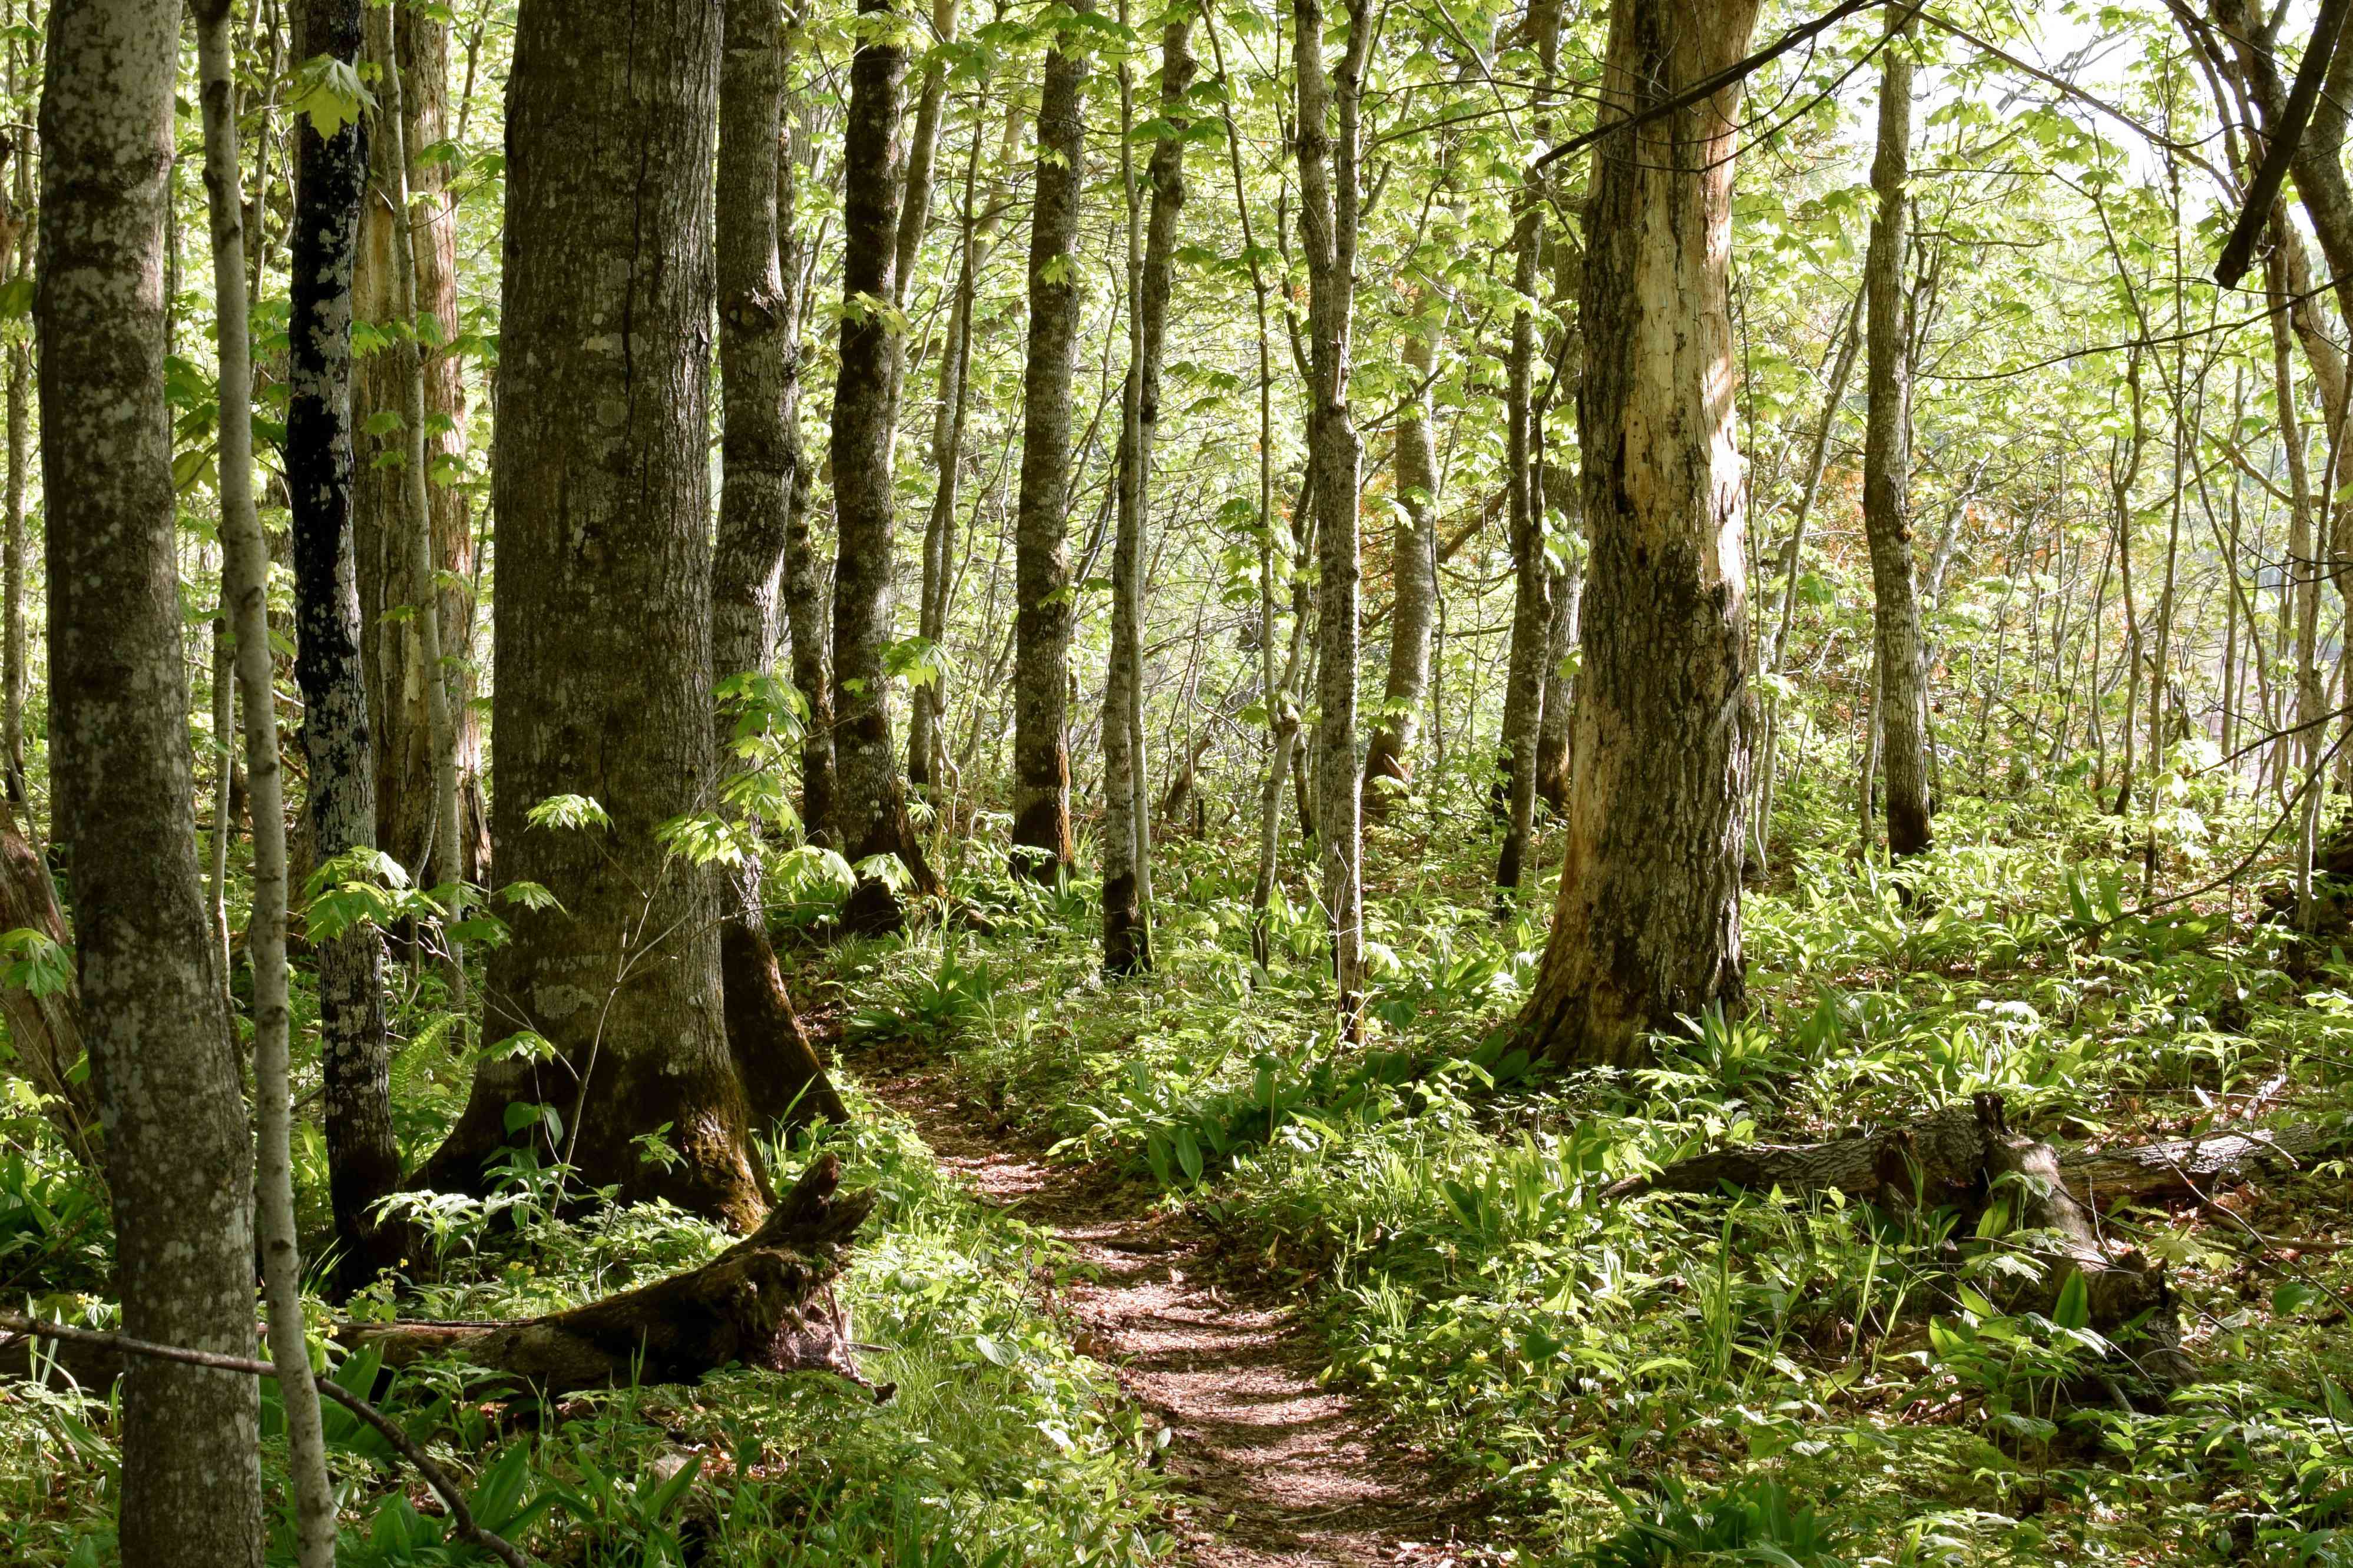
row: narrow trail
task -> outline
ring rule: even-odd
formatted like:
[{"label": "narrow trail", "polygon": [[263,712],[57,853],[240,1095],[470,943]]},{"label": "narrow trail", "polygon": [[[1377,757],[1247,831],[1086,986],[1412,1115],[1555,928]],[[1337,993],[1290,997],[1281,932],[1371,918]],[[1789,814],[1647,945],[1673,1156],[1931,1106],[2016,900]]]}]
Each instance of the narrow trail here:
[{"label": "narrow trail", "polygon": [[1452,1543],[1467,1509],[1436,1477],[1426,1455],[1387,1438],[1345,1394],[1316,1384],[1321,1352],[1289,1305],[1257,1299],[1248,1279],[1219,1270],[1203,1237],[1181,1217],[1140,1211],[1141,1195],[1086,1169],[1049,1162],[1039,1150],[989,1136],[999,1119],[986,1108],[959,1100],[950,1078],[933,1065],[869,1059],[858,1063],[866,1089],[913,1122],[943,1164],[964,1174],[983,1200],[1056,1234],[1097,1277],[1070,1283],[1056,1304],[1082,1352],[1111,1367],[1125,1393],[1171,1430],[1166,1469],[1180,1484],[1179,1560],[1200,1568],[1356,1568],[1398,1563],[1419,1568],[1468,1568],[1484,1559]]}]

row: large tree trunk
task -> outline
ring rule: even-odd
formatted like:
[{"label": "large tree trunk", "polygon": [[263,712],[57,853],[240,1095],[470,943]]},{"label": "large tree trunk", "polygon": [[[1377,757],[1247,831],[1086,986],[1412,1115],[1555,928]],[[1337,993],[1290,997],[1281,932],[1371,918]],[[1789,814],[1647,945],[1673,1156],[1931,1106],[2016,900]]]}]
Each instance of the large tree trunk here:
[{"label": "large tree trunk", "polygon": [[1392,538],[1393,605],[1389,657],[1380,717],[1367,747],[1362,806],[1367,820],[1379,820],[1411,782],[1421,707],[1427,697],[1436,599],[1435,526],[1440,503],[1438,465],[1428,386],[1443,328],[1443,304],[1424,300],[1424,315],[1406,329],[1401,360],[1419,387],[1402,409],[1395,432],[1394,475],[1400,509]]},{"label": "large tree trunk", "polygon": [[[461,657],[472,641],[473,608],[467,584],[476,577],[475,542],[464,493],[442,482],[428,483],[432,561],[446,580],[435,589],[418,580],[406,501],[407,431],[404,426],[366,433],[378,415],[405,415],[406,384],[423,358],[427,474],[465,458],[467,417],[462,356],[447,347],[457,340],[456,224],[450,219],[448,164],[417,157],[448,137],[448,28],[421,7],[401,7],[397,37],[402,135],[377,121],[369,142],[369,188],[395,193],[404,172],[393,166],[397,148],[406,147],[411,206],[406,215],[394,210],[395,198],[364,201],[353,289],[356,319],[387,329],[401,319],[402,242],[409,244],[417,311],[432,321],[415,351],[401,343],[362,357],[355,367],[352,411],[356,453],[353,489],[353,551],[377,770],[375,843],[407,868],[420,867],[436,822],[436,767],[423,627],[404,607],[436,604],[438,642],[445,657]],[[467,682],[460,680],[451,703],[462,804],[460,860],[470,881],[486,879],[490,860],[489,816],[482,788],[482,736]]]},{"label": "large tree trunk", "polygon": [[[40,279],[35,300],[45,484],[56,836],[71,866],[85,1038],[106,1137],[123,1331],[141,1338],[244,1357],[254,1348],[251,1151],[237,1056],[206,932],[196,856],[164,364],[164,229],[181,17],[178,0],[60,0],[49,13],[41,124]],[[123,1561],[166,1568],[260,1564],[263,1552],[257,1384],[243,1375],[156,1363],[133,1368],[122,1388],[120,1546]]]},{"label": "large tree trunk", "polygon": [[[1581,679],[1573,728],[1576,763],[1556,915],[1535,991],[1521,1020],[1534,1045],[1556,1061],[1623,1064],[1641,1059],[1645,1030],[1743,996],[1739,923],[1742,811],[1746,778],[1742,467],[1733,432],[1735,371],[1726,289],[1737,88],[1728,88],[1702,101],[1617,132],[1598,144],[1585,231],[1589,237],[1581,311],[1587,357],[1578,396],[1584,516],[1589,542]],[[1621,0],[1614,6],[1601,111],[1603,125],[1650,110],[1742,57],[1755,20],[1756,0]]]},{"label": "large tree trunk", "polygon": [[1876,201],[1866,261],[1868,416],[1864,457],[1863,518],[1872,562],[1880,731],[1890,854],[1900,858],[1925,851],[1932,842],[1927,760],[1926,671],[1914,567],[1908,500],[1910,424],[1909,325],[1904,280],[1913,65],[1909,52],[1909,17],[1889,14],[1896,26],[1883,56],[1878,143],[1872,174]]},{"label": "large tree trunk", "polygon": [[[852,61],[844,153],[843,307],[830,447],[838,534],[833,600],[835,834],[853,867],[884,855],[895,856],[917,888],[928,893],[939,888],[910,820],[892,736],[885,650],[892,640],[891,601],[895,511],[892,489],[892,449],[901,388],[901,344],[890,321],[874,304],[895,298],[896,239],[904,170],[899,132],[907,51],[892,25],[892,0],[860,0],[860,16],[885,20],[861,36]],[[843,914],[849,929],[871,931],[895,928],[903,918],[900,897],[881,877],[861,873]]]},{"label": "large tree trunk", "polygon": [[[546,1070],[524,1056],[485,1062],[461,1120],[427,1171],[437,1182],[473,1185],[484,1159],[505,1144],[508,1104],[556,1101],[565,1126],[558,1144],[589,1184],[617,1184],[624,1199],[659,1198],[749,1227],[762,1212],[745,1099],[725,1040],[712,879],[660,842],[659,826],[680,812],[709,808],[714,787],[711,668],[707,386],[713,136],[721,23],[714,7],[647,11],[624,0],[523,0],[508,97],[507,249],[495,490],[501,581],[496,605],[497,877],[546,887],[562,909],[511,910],[512,938],[491,955],[485,1016],[544,1037],[572,1071]],[[596,826],[533,825],[539,803],[565,795],[590,797],[610,820]],[[657,1132],[683,1158],[649,1162],[636,1141]]]},{"label": "large tree trunk", "polygon": [[[1103,711],[1106,805],[1104,840],[1104,969],[1114,975],[1148,971],[1154,964],[1149,926],[1149,797],[1142,726],[1145,563],[1151,467],[1160,411],[1161,379],[1176,228],[1185,196],[1182,149],[1189,116],[1185,102],[1196,68],[1188,49],[1189,18],[1179,12],[1163,31],[1160,120],[1168,129],[1156,140],[1148,167],[1151,215],[1134,286],[1131,380],[1122,421],[1118,531],[1113,550],[1113,595],[1111,660]],[[1132,199],[1129,244],[1134,245],[1134,212]]]},{"label": "large tree trunk", "polygon": [[[1504,774],[1504,834],[1495,874],[1498,889],[1517,889],[1534,823],[1537,758],[1554,613],[1553,572],[1545,548],[1546,504],[1537,423],[1542,418],[1534,387],[1538,339],[1535,301],[1545,238],[1547,176],[1538,170],[1524,180],[1514,230],[1514,286],[1522,301],[1514,315],[1506,375],[1507,465],[1511,553],[1515,587],[1501,737]],[[1539,93],[1547,93],[1556,65],[1561,11],[1558,0],[1531,0],[1525,21],[1526,39],[1539,56]],[[1536,127],[1537,142],[1547,140],[1547,116]]]},{"label": "large tree trunk", "polygon": [[[779,263],[780,138],[786,59],[782,0],[728,0],[720,87],[717,227],[717,264],[722,377],[723,486],[712,570],[712,667],[721,679],[775,670],[787,516],[798,456],[792,437],[789,389],[798,303]],[[755,1118],[799,1125],[821,1113],[841,1121],[847,1114],[789,1001],[769,944],[755,854],[722,870],[721,963],[728,1040]],[[730,727],[720,724],[713,773],[723,781],[741,771]]]},{"label": "large tree trunk", "polygon": [[[1068,873],[1072,863],[1068,737],[1069,655],[1072,613],[1066,532],[1071,440],[1073,352],[1082,293],[1078,273],[1077,237],[1086,157],[1083,95],[1090,67],[1082,38],[1058,41],[1048,55],[1037,126],[1038,144],[1029,263],[1029,318],[1024,397],[1024,426],[1018,502],[1013,854],[1016,873],[1050,883]],[[1092,0],[1073,0],[1090,11]]]},{"label": "large tree trunk", "polygon": [[1347,0],[1348,35],[1338,68],[1326,77],[1322,0],[1293,0],[1296,89],[1296,159],[1301,179],[1300,234],[1310,274],[1310,374],[1309,459],[1314,473],[1318,532],[1317,693],[1320,714],[1315,730],[1316,833],[1322,862],[1324,900],[1332,924],[1338,1034],[1351,1042],[1361,1037],[1363,1003],[1360,771],[1356,750],[1359,595],[1359,493],[1361,446],[1348,401],[1358,216],[1359,92],[1373,27],[1368,0]]},{"label": "large tree trunk", "polygon": [[[290,264],[290,385],[286,452],[297,640],[295,672],[303,695],[309,809],[315,856],[322,861],[376,845],[375,769],[364,669],[352,528],[355,456],[351,421],[353,289],[356,238],[368,162],[365,122],[354,120],[331,138],[300,135]],[[373,1211],[399,1184],[400,1155],[391,1121],[388,1054],[382,993],[383,938],[373,925],[361,925],[318,948],[325,1126],[341,1289],[355,1289],[413,1250],[406,1226],[380,1225]],[[297,19],[303,58],[324,55],[355,62],[362,44],[361,0],[311,0]]]}]

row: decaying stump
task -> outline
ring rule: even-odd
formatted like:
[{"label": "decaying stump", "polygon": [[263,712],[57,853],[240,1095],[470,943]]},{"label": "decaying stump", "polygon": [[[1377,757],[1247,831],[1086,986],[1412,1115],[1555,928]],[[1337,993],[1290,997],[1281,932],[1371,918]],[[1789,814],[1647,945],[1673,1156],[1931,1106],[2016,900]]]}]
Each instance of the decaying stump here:
[{"label": "decaying stump", "polygon": [[2178,1323],[2163,1273],[2136,1250],[2119,1249],[2102,1237],[2098,1208],[2118,1198],[2200,1193],[2211,1181],[2280,1173],[2348,1139],[2343,1127],[2309,1125],[2099,1149],[2063,1151],[2010,1131],[2000,1096],[1981,1093],[1969,1105],[1948,1108],[1901,1127],[1812,1144],[1753,1144],[1699,1155],[1614,1184],[1608,1195],[1617,1199],[1651,1192],[1706,1193],[1722,1186],[1803,1192],[1831,1189],[1900,1209],[1949,1205],[1981,1213],[1993,1201],[2010,1202],[2015,1230],[2040,1234],[2045,1264],[2038,1279],[2006,1291],[2005,1307],[2049,1313],[2073,1276],[2083,1277],[2090,1327],[2109,1334],[2137,1324],[2141,1338],[2129,1350],[2142,1372],[2158,1383],[2180,1382],[2192,1371],[2179,1349]]},{"label": "decaying stump", "polygon": [[353,1350],[375,1348],[390,1368],[441,1354],[516,1377],[548,1394],[635,1384],[691,1383],[716,1368],[737,1363],[775,1372],[827,1371],[873,1390],[879,1402],[892,1391],[873,1385],[856,1366],[848,1320],[831,1288],[849,1240],[873,1206],[871,1191],[839,1195],[839,1161],[829,1153],[816,1160],[754,1232],[703,1265],[646,1287],[565,1310],[515,1322],[415,1322],[346,1326],[336,1337]]}]

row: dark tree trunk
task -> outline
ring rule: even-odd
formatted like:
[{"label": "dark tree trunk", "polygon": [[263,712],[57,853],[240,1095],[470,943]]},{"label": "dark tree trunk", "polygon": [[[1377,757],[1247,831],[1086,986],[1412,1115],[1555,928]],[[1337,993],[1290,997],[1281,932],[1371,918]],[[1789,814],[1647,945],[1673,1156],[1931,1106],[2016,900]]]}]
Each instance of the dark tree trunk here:
[{"label": "dark tree trunk", "polygon": [[[1581,318],[1587,357],[1579,394],[1583,510],[1590,549],[1566,850],[1554,924],[1524,1026],[1535,1047],[1558,1062],[1624,1064],[1643,1058],[1645,1031],[1744,995],[1739,930],[1741,817],[1747,768],[1742,557],[1743,477],[1733,429],[1735,379],[1726,277],[1737,88],[1612,135],[1595,148]],[[1623,0],[1614,6],[1601,111],[1602,125],[1658,106],[1742,57],[1755,22],[1756,0]]]},{"label": "dark tree trunk", "polygon": [[1863,516],[1873,570],[1875,647],[1880,677],[1877,704],[1890,855],[1899,858],[1919,853],[1931,845],[1925,670],[1908,504],[1910,397],[1908,356],[1910,331],[1904,283],[1912,81],[1908,18],[1891,12],[1890,20],[1903,22],[1883,51],[1876,158],[1872,172],[1876,202],[1866,261],[1868,415],[1864,458]]},{"label": "dark tree trunk", "polygon": [[[1421,709],[1428,692],[1436,595],[1435,523],[1439,511],[1439,476],[1429,391],[1425,386],[1406,402],[1395,432],[1394,480],[1401,509],[1393,534],[1391,642],[1381,713],[1367,749],[1362,805],[1367,821],[1386,816],[1394,797],[1411,784]],[[1402,348],[1402,363],[1418,384],[1428,380],[1434,367],[1443,316],[1426,315],[1407,329]]]},{"label": "dark tree trunk", "polygon": [[[1553,612],[1546,661],[1542,714],[1536,745],[1535,790],[1537,797],[1557,816],[1567,812],[1572,760],[1570,741],[1576,683],[1563,669],[1580,641],[1585,563],[1574,554],[1554,578]],[[1573,488],[1558,498],[1572,515],[1578,510],[1577,495]],[[1574,488],[1575,479],[1564,478],[1562,482]]]},{"label": "dark tree trunk", "polygon": [[1189,117],[1185,102],[1196,68],[1188,49],[1189,19],[1180,13],[1163,31],[1160,119],[1169,129],[1156,140],[1149,164],[1150,214],[1133,305],[1134,362],[1121,434],[1118,533],[1113,552],[1113,608],[1111,658],[1103,712],[1106,805],[1104,838],[1104,969],[1114,975],[1149,971],[1154,965],[1148,916],[1150,820],[1141,716],[1147,519],[1151,467],[1160,412],[1161,377],[1177,224],[1185,197],[1183,141]]},{"label": "dark tree trunk", "polygon": [[[723,395],[723,491],[712,570],[713,668],[722,679],[745,673],[774,674],[787,516],[798,458],[789,422],[797,303],[779,260],[779,196],[788,159],[779,159],[786,61],[782,0],[727,0],[720,89],[716,245]],[[820,1113],[842,1121],[846,1112],[794,1011],[769,944],[755,855],[722,871],[721,968],[727,1037],[755,1119],[800,1125]],[[721,721],[712,772],[723,781],[740,770],[730,727]]]},{"label": "dark tree trunk", "polygon": [[[721,26],[716,6],[648,10],[625,0],[523,0],[509,89],[504,346],[495,472],[500,589],[496,602],[497,879],[545,886],[562,910],[512,910],[512,938],[491,955],[485,1016],[546,1038],[571,1071],[501,1057],[480,1068],[468,1108],[427,1174],[465,1187],[506,1140],[505,1109],[515,1100],[556,1104],[565,1125],[557,1145],[590,1184],[617,1184],[624,1199],[659,1198],[749,1227],[763,1211],[744,1094],[725,1039],[713,879],[662,845],[658,827],[679,812],[710,808],[713,789],[706,395],[713,291],[712,167]],[[533,825],[533,807],[564,795],[593,798],[610,820],[602,826]],[[648,1161],[637,1140],[658,1132],[682,1159]]]},{"label": "dark tree trunk", "polygon": [[[803,247],[797,228],[800,176],[808,160],[807,137],[798,125],[786,125],[786,144],[777,161],[776,224],[779,277],[794,306],[784,397],[784,435],[789,449],[791,479],[786,502],[782,592],[790,647],[790,679],[807,705],[801,750],[803,832],[810,843],[832,845],[835,811],[833,712],[829,661],[829,584],[811,526],[812,470],[800,429],[802,353],[808,302],[804,290]],[[799,17],[795,16],[791,47],[797,47]]]},{"label": "dark tree trunk", "polygon": [[[375,772],[353,546],[353,451],[351,337],[354,256],[368,162],[364,121],[353,121],[331,138],[300,135],[290,261],[290,388],[285,458],[295,596],[296,676],[302,692],[309,810],[314,853],[322,860],[376,846]],[[355,1289],[415,1250],[406,1226],[379,1225],[372,1211],[400,1183],[400,1156],[391,1121],[389,1064],[382,993],[383,938],[375,927],[363,925],[320,947],[318,957],[325,1122],[341,1289]],[[297,16],[297,53],[356,62],[362,46],[362,0],[309,0]]]},{"label": "dark tree trunk", "polygon": [[[405,866],[417,868],[435,830],[436,773],[424,642],[413,615],[397,613],[430,600],[438,607],[438,643],[445,658],[460,657],[470,645],[474,616],[468,583],[476,577],[475,540],[464,492],[427,476],[434,567],[449,579],[435,589],[419,581],[404,496],[406,434],[400,427],[369,436],[368,423],[379,414],[402,415],[416,361],[409,353],[386,349],[358,360],[353,374],[353,544],[376,763],[375,843]],[[420,7],[401,10],[396,35],[403,137],[375,122],[368,143],[370,186],[384,197],[364,201],[352,287],[357,320],[385,327],[400,320],[401,243],[409,243],[417,312],[437,323],[440,342],[422,342],[428,470],[465,459],[467,413],[462,356],[449,348],[459,331],[455,223],[448,220],[448,164],[418,156],[448,137],[448,27]],[[448,705],[456,729],[461,807],[461,862],[477,882],[489,873],[490,822],[481,781],[483,738],[466,680]],[[396,145],[407,151],[406,180],[418,221],[410,224],[394,210],[400,172],[393,163]]]},{"label": "dark tree trunk", "polygon": [[1071,446],[1072,365],[1081,290],[1076,250],[1086,155],[1082,99],[1090,67],[1082,38],[1062,40],[1047,56],[1039,110],[1029,267],[1029,317],[1024,399],[1024,426],[1018,504],[1013,854],[1016,873],[1050,883],[1069,873],[1072,859],[1068,740],[1069,656],[1072,613],[1066,532]]},{"label": "dark tree trunk", "polygon": [[[1496,885],[1504,890],[1518,889],[1533,826],[1537,788],[1537,752],[1544,710],[1546,670],[1555,615],[1553,571],[1546,552],[1546,500],[1537,425],[1542,416],[1535,386],[1540,337],[1535,306],[1546,231],[1546,176],[1539,171],[1523,183],[1514,230],[1514,287],[1524,301],[1514,314],[1506,375],[1506,452],[1510,539],[1514,593],[1502,729],[1505,835],[1498,857]],[[1561,9],[1558,0],[1531,0],[1525,20],[1525,38],[1538,55],[1539,91],[1546,95],[1556,67]]]},{"label": "dark tree trunk", "polygon": [[[178,0],[62,0],[49,13],[41,113],[40,274],[35,302],[45,483],[55,835],[70,868],[85,1040],[104,1125],[123,1331],[140,1338],[247,1357],[255,1348],[252,1152],[235,1044],[206,930],[196,857],[164,363],[164,235],[182,13]],[[123,1561],[166,1568],[260,1564],[263,1549],[257,1384],[242,1374],[152,1363],[132,1369],[122,1386],[120,1548]]]},{"label": "dark tree trunk", "polygon": [[[854,868],[880,856],[895,856],[918,890],[934,893],[939,888],[910,820],[892,733],[885,650],[892,639],[891,600],[895,511],[892,489],[892,447],[901,388],[901,343],[889,321],[872,303],[895,298],[896,242],[904,173],[899,130],[907,51],[890,24],[893,0],[860,0],[860,16],[886,20],[862,36],[853,58],[844,151],[843,309],[830,448],[838,532],[832,626],[837,838]],[[904,917],[899,895],[881,877],[861,873],[844,913],[845,925],[867,932],[895,928]]]}]

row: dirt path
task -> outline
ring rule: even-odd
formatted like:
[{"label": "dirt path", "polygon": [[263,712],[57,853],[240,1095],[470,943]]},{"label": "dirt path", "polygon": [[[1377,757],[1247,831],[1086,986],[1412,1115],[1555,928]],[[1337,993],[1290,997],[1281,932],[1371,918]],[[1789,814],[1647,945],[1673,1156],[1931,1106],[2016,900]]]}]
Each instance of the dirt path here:
[{"label": "dirt path", "polygon": [[1080,1168],[1050,1163],[1037,1150],[990,1141],[993,1113],[958,1100],[949,1079],[934,1068],[860,1062],[866,1088],[914,1122],[943,1164],[964,1173],[983,1199],[1056,1233],[1099,1278],[1071,1284],[1058,1305],[1082,1351],[1112,1368],[1128,1394],[1172,1430],[1166,1465],[1187,1496],[1177,1526],[1182,1559],[1201,1568],[1352,1568],[1377,1564],[1467,1568],[1478,1560],[1452,1544],[1463,1509],[1434,1478],[1424,1455],[1385,1439],[1345,1396],[1315,1384],[1322,1354],[1287,1305],[1249,1299],[1247,1288],[1217,1274],[1200,1237],[1180,1219],[1141,1212],[1145,1197]]}]

